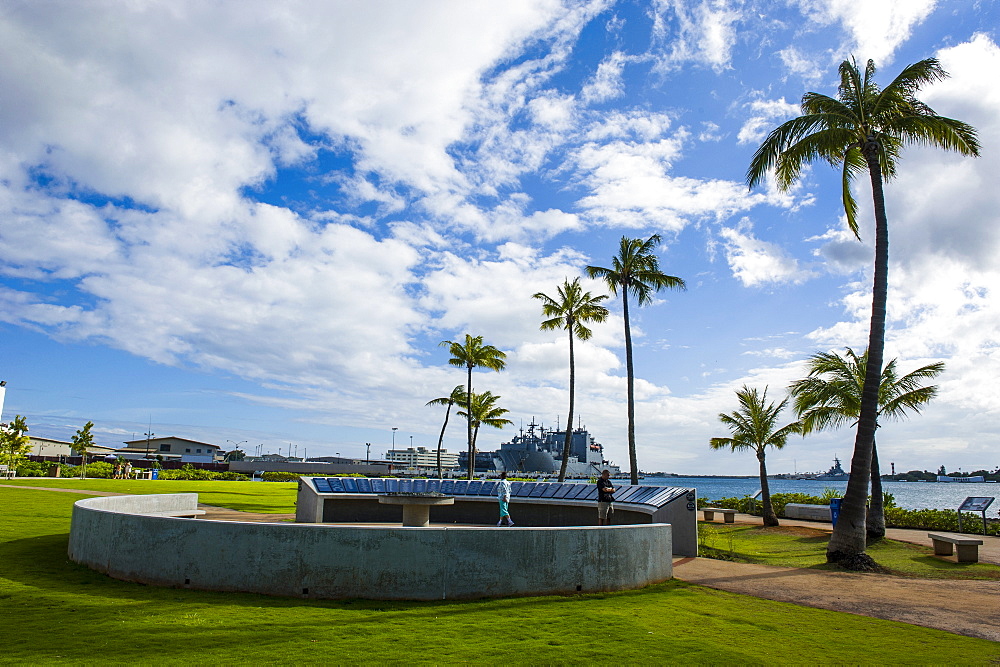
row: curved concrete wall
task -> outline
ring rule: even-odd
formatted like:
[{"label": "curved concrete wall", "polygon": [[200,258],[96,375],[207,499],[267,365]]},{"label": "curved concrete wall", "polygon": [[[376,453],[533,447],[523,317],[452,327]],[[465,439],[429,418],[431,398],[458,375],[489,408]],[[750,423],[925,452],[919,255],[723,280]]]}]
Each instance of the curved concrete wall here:
[{"label": "curved concrete wall", "polygon": [[416,599],[450,599],[608,591],[635,588],[669,579],[672,575],[671,525],[658,524],[600,527],[489,528],[460,526],[419,528],[213,521],[141,515],[145,513],[196,508],[197,494],[94,497],[74,504],[69,551],[70,559],[119,579],[165,586],[327,598]]}]

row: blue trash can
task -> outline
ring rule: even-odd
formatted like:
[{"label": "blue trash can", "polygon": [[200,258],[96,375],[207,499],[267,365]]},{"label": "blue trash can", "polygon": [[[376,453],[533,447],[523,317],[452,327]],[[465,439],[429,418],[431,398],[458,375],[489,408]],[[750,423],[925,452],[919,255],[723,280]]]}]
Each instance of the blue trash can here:
[{"label": "blue trash can", "polygon": [[158,478],[159,473],[159,469],[158,469],[153,468],[151,474],[151,479],[153,480],[157,480]]},{"label": "blue trash can", "polygon": [[842,498],[832,498],[830,502],[830,507],[831,519],[833,527],[836,527],[840,512],[842,500]]}]

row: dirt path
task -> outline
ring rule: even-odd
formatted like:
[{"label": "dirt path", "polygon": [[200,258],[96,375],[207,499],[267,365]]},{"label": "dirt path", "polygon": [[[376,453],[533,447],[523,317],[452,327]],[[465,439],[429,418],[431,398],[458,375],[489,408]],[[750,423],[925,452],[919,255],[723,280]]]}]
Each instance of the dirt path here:
[{"label": "dirt path", "polygon": [[674,577],[688,582],[712,588],[768,599],[903,622],[1000,642],[1000,581],[942,580],[914,579],[884,575],[845,573],[728,562],[703,558],[683,558],[674,561]]}]

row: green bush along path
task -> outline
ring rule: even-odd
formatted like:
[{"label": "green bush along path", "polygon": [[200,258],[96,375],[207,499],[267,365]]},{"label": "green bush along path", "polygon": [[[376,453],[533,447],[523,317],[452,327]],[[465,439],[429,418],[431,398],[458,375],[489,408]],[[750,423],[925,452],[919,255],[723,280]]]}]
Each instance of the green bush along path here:
[{"label": "green bush along path", "polygon": [[[267,663],[578,663],[613,657],[618,662],[749,664],[860,663],[877,658],[880,663],[994,663],[1000,659],[1000,644],[899,623],[791,605],[692,586],[676,581],[623,593],[439,603],[433,602],[324,601],[160,588],[117,581],[67,561],[66,552],[72,503],[84,496],[73,493],[0,487],[0,617],[3,621],[4,643],[0,664],[107,663],[176,664]],[[196,491],[212,503],[260,512],[288,512],[295,485],[225,482],[147,484],[107,480],[107,491],[131,492]],[[31,480],[34,484],[73,488],[74,480]]]}]

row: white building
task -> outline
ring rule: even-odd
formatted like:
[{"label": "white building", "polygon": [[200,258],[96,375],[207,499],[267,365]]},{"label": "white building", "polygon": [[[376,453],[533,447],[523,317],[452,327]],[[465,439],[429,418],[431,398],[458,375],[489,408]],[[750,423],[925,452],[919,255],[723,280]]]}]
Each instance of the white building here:
[{"label": "white building", "polygon": [[213,463],[222,460],[222,452],[220,447],[216,445],[177,437],[153,437],[148,440],[142,439],[125,442],[126,447],[118,449],[115,453],[125,458],[140,459],[160,457],[164,460],[178,460],[185,462]]},{"label": "white building", "polygon": [[[437,468],[437,450],[430,450],[424,447],[409,448],[388,451],[387,459],[390,463],[406,467],[429,468]],[[441,464],[444,469],[458,468],[458,454],[441,449]]]}]

